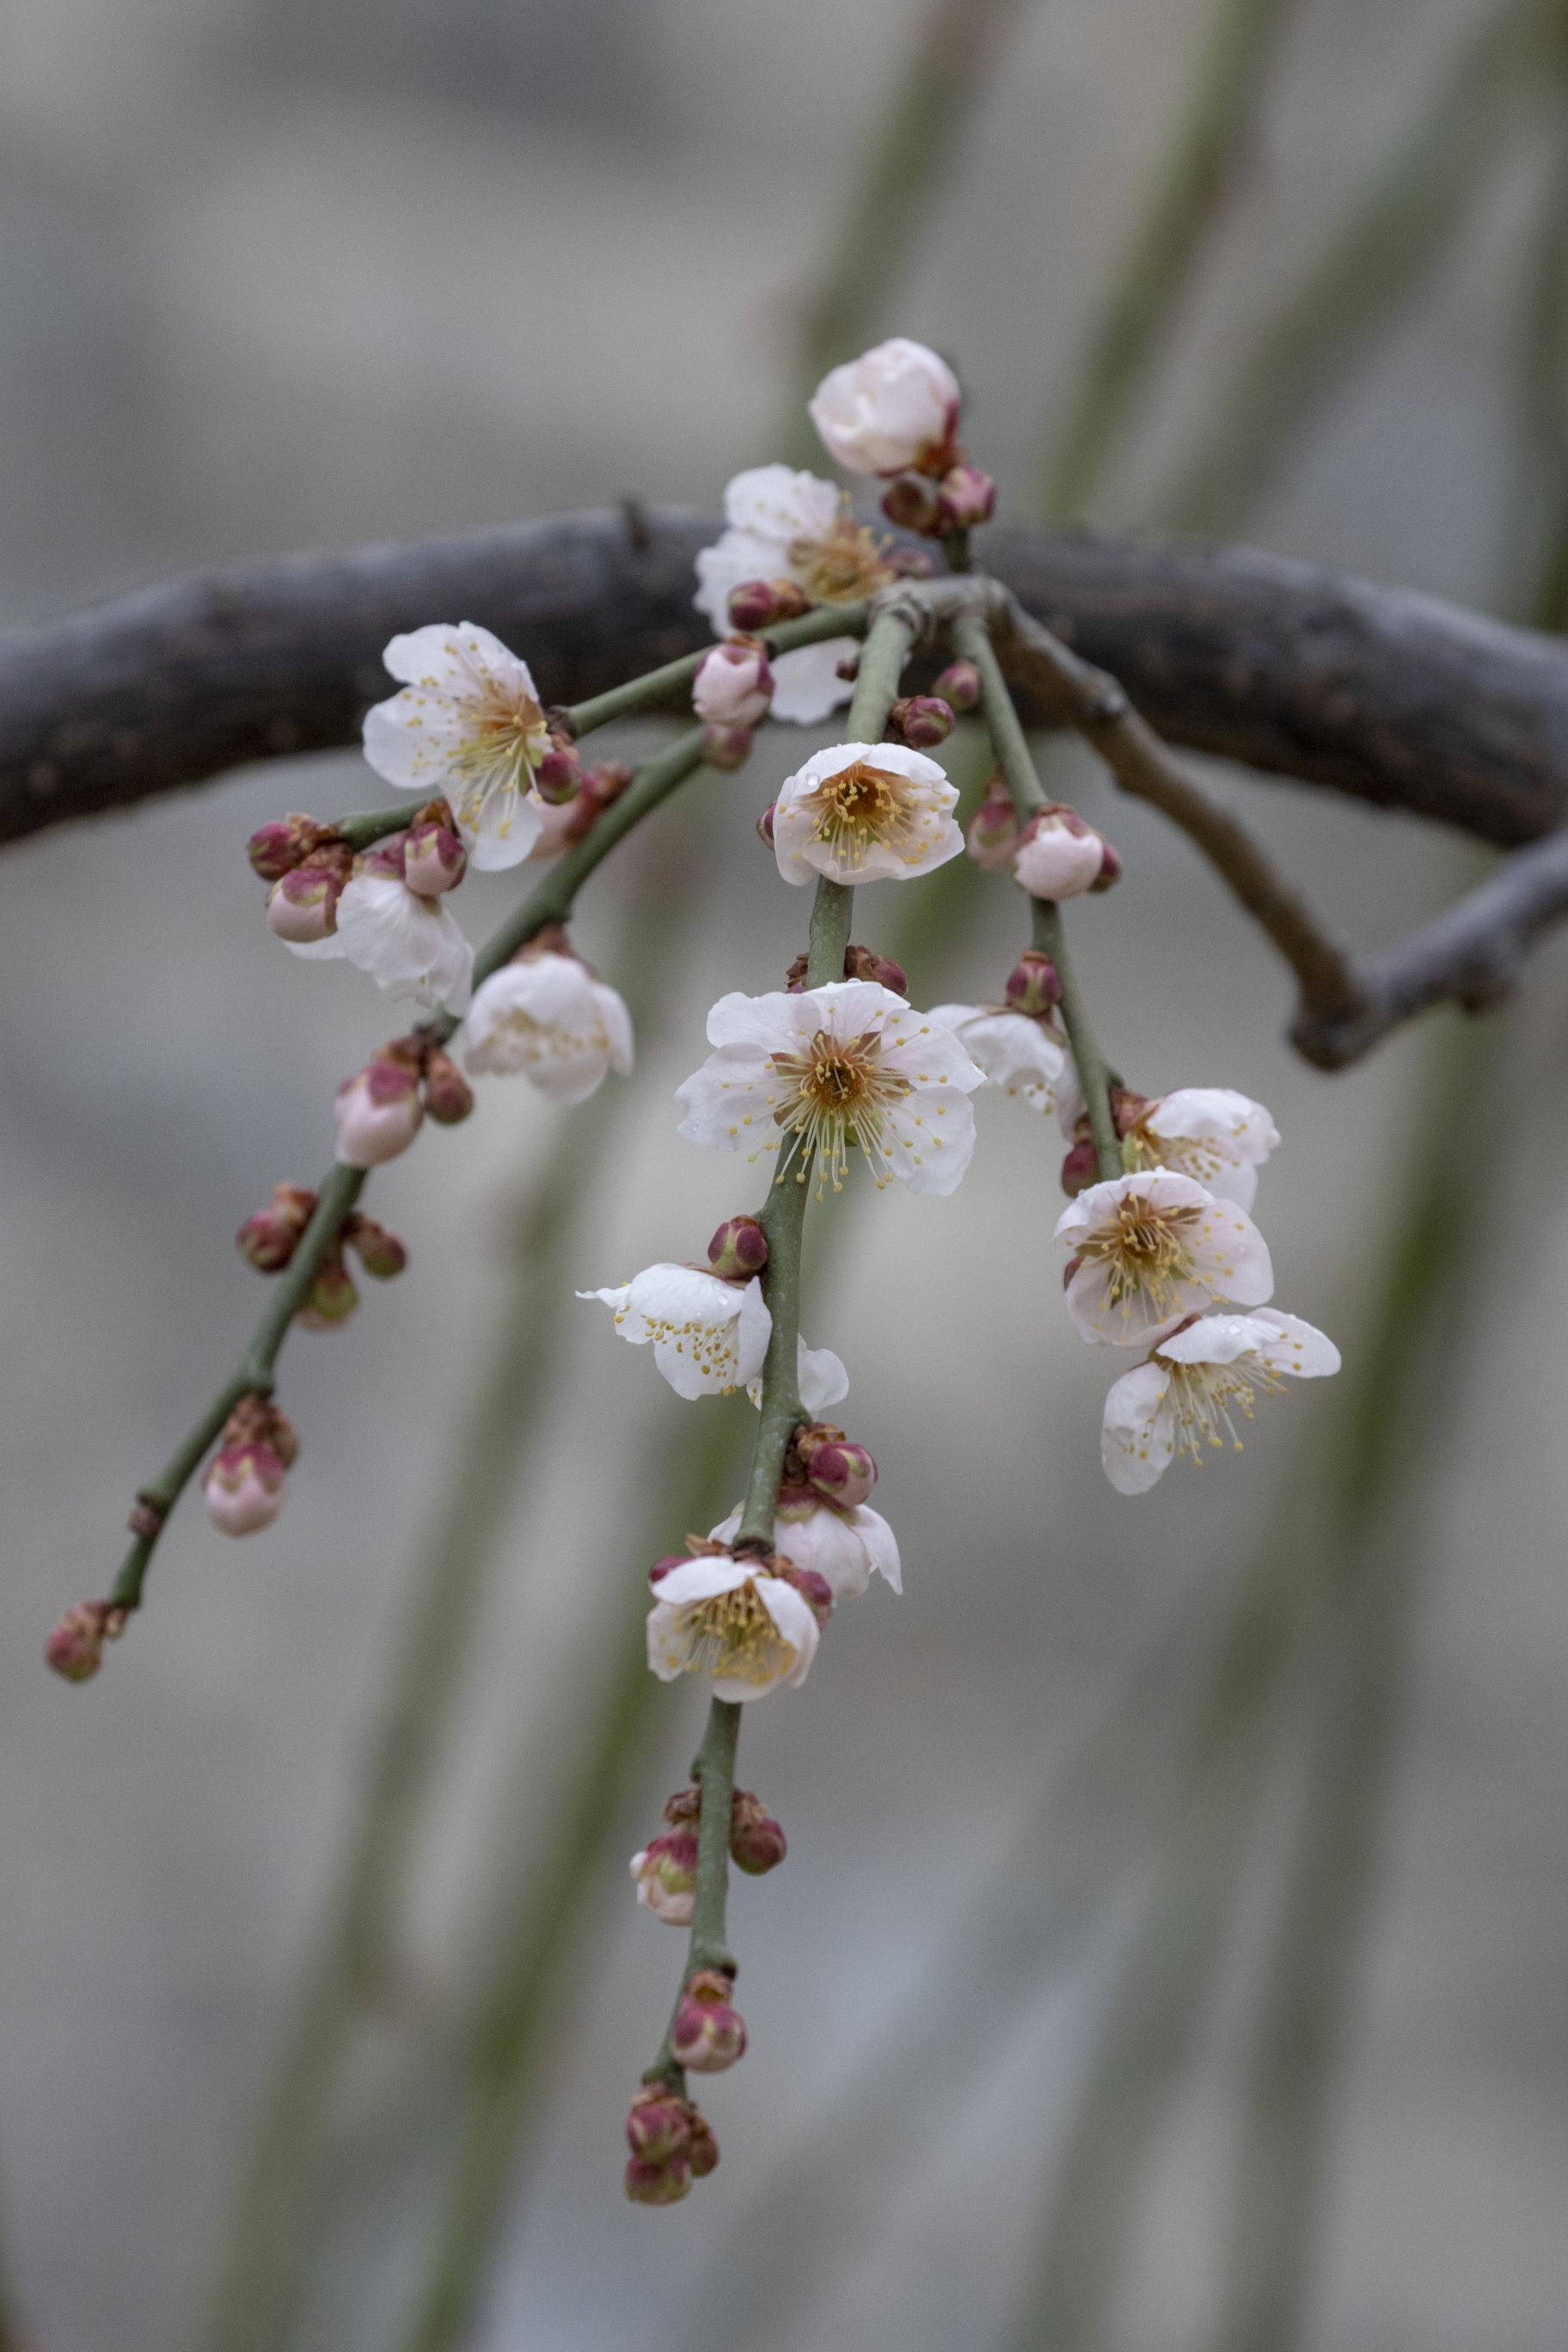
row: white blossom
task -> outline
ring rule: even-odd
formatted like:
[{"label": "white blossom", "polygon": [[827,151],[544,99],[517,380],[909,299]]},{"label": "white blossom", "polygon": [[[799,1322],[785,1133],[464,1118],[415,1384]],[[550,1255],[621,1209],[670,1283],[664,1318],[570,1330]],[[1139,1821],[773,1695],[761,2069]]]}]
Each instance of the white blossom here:
[{"label": "white blossom", "polygon": [[714,647],[704,658],[693,682],[692,703],[695,714],[712,725],[753,729],[767,713],[774,683],[766,653],[760,645],[727,641]]},{"label": "white blossom", "polygon": [[645,1269],[626,1285],[578,1292],[578,1297],[601,1300],[614,1310],[616,1329],[633,1345],[652,1344],[656,1367],[677,1393],[686,1398],[729,1393],[756,1379],[762,1371],[773,1320],[757,1277],[741,1285],[694,1266],[663,1262]]},{"label": "white blossom", "polygon": [[1284,1375],[1310,1379],[1334,1374],[1341,1367],[1340,1352],[1325,1335],[1300,1318],[1262,1307],[1247,1316],[1213,1315],[1197,1318],[1161,1341],[1147,1360],[1114,1382],[1106,1400],[1101,1443],[1102,1464],[1111,1485],[1123,1494],[1144,1493],[1159,1480],[1179,1449],[1199,1465],[1205,1446],[1222,1447],[1226,1435],[1237,1451],[1243,1445],[1231,1419],[1233,1412],[1250,1419],[1256,1394],[1281,1390]]},{"label": "white blossom", "polygon": [[830,1181],[839,1190],[850,1149],[861,1149],[880,1189],[894,1176],[918,1192],[950,1194],[961,1180],[973,1149],[974,1116],[967,1098],[984,1078],[954,1036],[879,983],[854,980],[796,993],[780,992],[753,998],[736,992],[720,1000],[709,1015],[708,1036],[716,1050],[676,1095],[686,1115],[679,1131],[693,1141],[756,1157],[780,1149],[779,1181]]},{"label": "white blossom", "polygon": [[1189,1178],[1155,1169],[1088,1186],[1066,1209],[1056,1225],[1055,1242],[1070,1266],[1065,1299],[1070,1318],[1084,1339],[1103,1345],[1148,1344],[1217,1299],[1252,1307],[1268,1300],[1274,1285],[1268,1246],[1247,1213],[1233,1202],[1218,1200]]},{"label": "white blossom", "polygon": [[1189,1176],[1215,1195],[1249,1210],[1256,1195],[1258,1169],[1281,1140],[1267,1108],[1229,1088],[1184,1087],[1154,1099],[1139,1117],[1125,1138],[1143,1166],[1161,1166]]},{"label": "white blossom", "polygon": [[1051,809],[1032,818],[1011,861],[1016,878],[1031,896],[1051,901],[1059,901],[1089,891],[1100,877],[1106,858],[1103,839],[1072,812]]},{"label": "white blossom", "polygon": [[[726,528],[717,543],[696,556],[699,590],[694,601],[720,637],[729,635],[728,601],[733,590],[747,581],[789,579],[819,603],[858,603],[891,577],[870,532],[855,524],[834,485],[780,463],[746,470],[731,479],[724,493]],[[838,664],[859,655],[858,640],[846,635],[772,657],[773,718],[813,725],[852,697],[853,687],[837,677]]]},{"label": "white blossom", "polygon": [[609,1068],[626,1076],[634,1066],[632,1023],[623,1000],[574,956],[551,950],[532,955],[525,955],[491,974],[476,992],[465,1024],[466,1066],[473,1073],[521,1074],[555,1101],[571,1106],[595,1092]]},{"label": "white blossom", "polygon": [[648,1663],[655,1675],[671,1682],[686,1672],[710,1676],[713,1696],[732,1703],[758,1698],[781,1685],[795,1688],[805,1680],[818,1644],[819,1630],[811,1606],[791,1585],[746,1560],[722,1555],[696,1558],[670,1569],[658,1581],[647,1628]]},{"label": "white blossom", "polygon": [[1002,1007],[955,1003],[933,1006],[928,1018],[952,1031],[988,1082],[1013,1096],[1021,1096],[1034,1108],[1047,1117],[1058,1106],[1059,1092],[1069,1067],[1069,1057],[1064,1045],[1036,1017]]},{"label": "white blossom", "polygon": [[802,886],[824,876],[846,886],[880,878],[911,878],[930,872],[963,850],[963,835],[950,814],[959,797],[942,768],[925,754],[900,744],[851,742],[827,748],[813,755],[781,788],[773,811],[773,839],[779,872],[786,881]]},{"label": "white blossom", "polygon": [[890,339],[826,374],[808,404],[810,416],[828,453],[846,469],[856,473],[886,476],[916,467],[946,471],[952,455],[950,446],[961,404],[960,385],[946,363],[928,347],[902,337]]},{"label": "white blossom", "polygon": [[469,1003],[474,950],[444,899],[420,898],[393,873],[358,871],[346,884],[338,901],[336,939],[342,953],[356,967],[368,972],[384,993],[395,999],[410,999],[426,1009],[441,1005],[460,1015]]},{"label": "white blossom", "polygon": [[508,867],[527,858],[541,830],[541,803],[532,788],[533,773],[551,744],[543,712],[529,667],[489,632],[468,622],[429,625],[390,640],[383,657],[392,677],[406,681],[401,692],[370,709],[363,723],[364,753],[372,767],[399,789],[447,798],[461,838],[475,866],[488,871]]},{"label": "white blossom", "polygon": [[[785,1489],[774,1524],[773,1549],[800,1568],[823,1576],[836,1601],[864,1594],[874,1571],[881,1574],[893,1591],[901,1594],[901,1567],[898,1545],[890,1526],[882,1516],[864,1504],[846,1511],[809,1495]],[[729,1544],[740,1529],[742,1514],[739,1507],[710,1532],[714,1539]]]},{"label": "white blossom", "polygon": [[[846,1366],[832,1349],[811,1349],[804,1338],[797,1335],[797,1389],[804,1410],[809,1418],[816,1419],[831,1405],[841,1402],[848,1393],[849,1382]],[[760,1410],[763,1395],[763,1383],[760,1376],[748,1383],[747,1393],[752,1405]]]}]

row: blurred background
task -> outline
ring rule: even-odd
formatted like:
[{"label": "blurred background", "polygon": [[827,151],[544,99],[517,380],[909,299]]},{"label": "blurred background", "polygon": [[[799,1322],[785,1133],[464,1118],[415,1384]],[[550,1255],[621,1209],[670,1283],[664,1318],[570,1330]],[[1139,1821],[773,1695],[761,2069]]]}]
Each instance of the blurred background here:
[{"label": "blurred background", "polygon": [[[0,2152],[8,2352],[1558,2352],[1568,2306],[1568,1617],[1562,1065],[1568,965],[1546,954],[1527,1004],[1485,1028],[1436,1020],[1332,1080],[1290,1057],[1285,975],[1187,848],[1065,746],[1042,745],[1057,790],[1113,832],[1128,880],[1071,926],[1103,1040],[1135,1085],[1230,1084],[1268,1103],[1286,1139],[1259,1192],[1282,1304],[1342,1340],[1345,1378],[1268,1403],[1240,1455],[1121,1500],[1098,1466],[1105,1364],[1068,1330],[1049,1245],[1061,1139],[1021,1105],[982,1097],[974,1167],[952,1202],[850,1195],[816,1219],[808,1337],[843,1355],[906,1577],[840,1612],[806,1687],[747,1712],[739,1771],[786,1825],[788,1864],[731,1897],[752,2053],[706,2097],[723,2165],[670,2213],[624,2203],[620,2119],[661,2030],[684,1948],[633,1901],[624,1865],[686,1773],[702,1707],[638,1671],[644,1565],[739,1493],[747,1407],[682,1404],[573,1292],[700,1249],[755,1186],[677,1138],[671,1103],[716,994],[776,986],[804,929],[752,826],[802,744],[781,730],[739,780],[705,775],[588,890],[574,935],[633,1003],[640,1067],[565,1121],[521,1085],[485,1081],[479,1115],[376,1178],[413,1263],[340,1333],[294,1338],[279,1387],[303,1449],[279,1525],[235,1549],[187,1499],[161,1546],[143,1617],[89,1690],[51,1680],[39,1644],[66,1602],[107,1585],[128,1500],[231,1365],[264,1297],[230,1237],[279,1177],[311,1181],[331,1154],[331,1089],[395,1024],[361,974],[295,962],[268,936],[240,845],[266,815],[377,801],[357,759],[279,764],[9,851],[0,869],[1,1429],[8,1572],[0,1599]],[[1182,523],[1553,625],[1562,618],[1568,9],[1534,0],[6,0],[0,35],[0,616],[20,622],[225,555],[475,526],[631,497],[716,509],[730,473],[779,455],[811,463],[799,403],[821,368],[895,331],[948,352],[968,387],[967,437],[1010,516]],[[1476,853],[1426,827],[1210,764],[1209,775],[1362,946],[1407,929],[1477,873]],[[905,961],[918,1001],[995,996],[1023,936],[1007,894],[952,868],[917,893],[866,893],[856,935]],[[476,877],[458,911],[481,937],[514,890]],[[961,731],[952,772],[972,793],[984,763]]]}]

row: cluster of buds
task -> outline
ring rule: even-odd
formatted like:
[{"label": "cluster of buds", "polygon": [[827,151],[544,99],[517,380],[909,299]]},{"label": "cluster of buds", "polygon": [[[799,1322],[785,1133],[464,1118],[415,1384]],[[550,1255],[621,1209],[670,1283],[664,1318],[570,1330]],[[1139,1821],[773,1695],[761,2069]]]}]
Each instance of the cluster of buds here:
[{"label": "cluster of buds", "polygon": [[[669,1798],[663,1811],[668,1828],[631,1858],[629,1867],[639,1902],[668,1924],[688,1927],[691,1922],[697,1877],[698,1830],[701,1810],[701,1789],[690,1786]],[[753,1876],[766,1874],[784,1859],[788,1846],[782,1828],[754,1794],[736,1789],[731,1797],[729,1853],[738,1867]]]},{"label": "cluster of buds", "polygon": [[294,1429],[270,1398],[254,1394],[243,1397],[229,1416],[203,1485],[208,1518],[218,1531],[236,1538],[250,1534],[271,1523],[283,1506],[287,1473],[298,1454],[298,1441]]},{"label": "cluster of buds", "polygon": [[[1079,1111],[1073,1128],[1073,1142],[1062,1163],[1060,1181],[1064,1192],[1071,1198],[1100,1180],[1100,1171],[1088,1110]],[[1150,1107],[1148,1097],[1120,1086],[1113,1086],[1109,1092],[1117,1139],[1123,1143]]]},{"label": "cluster of buds", "polygon": [[992,477],[964,460],[961,457],[936,479],[921,470],[903,474],[890,485],[882,500],[882,511],[895,526],[930,538],[942,538],[953,531],[975,528],[990,520],[994,509],[995,486]]},{"label": "cluster of buds", "polygon": [[1034,898],[1055,901],[1086,893],[1102,894],[1120,879],[1122,870],[1121,857],[1110,843],[1066,803],[1051,803],[1036,813],[1022,829],[1011,863],[1018,883]]},{"label": "cluster of buds", "polygon": [[850,472],[889,479],[882,510],[896,526],[932,538],[988,521],[994,505],[994,486],[988,475],[968,463],[957,433],[963,398],[957,379],[937,353],[906,338],[894,338],[827,374],[809,404],[813,422],[829,453]]},{"label": "cluster of buds", "polygon": [[672,2204],[687,2195],[691,2180],[711,2174],[720,2158],[714,2134],[695,2105],[662,2079],[643,2084],[634,2097],[625,2127],[631,2154],[625,2173],[625,2192],[631,2201],[658,2206]]},{"label": "cluster of buds", "polygon": [[101,1664],[104,1642],[121,1638],[130,1612],[104,1599],[72,1604],[48,1636],[45,1648],[46,1662],[53,1671],[70,1683],[85,1683],[96,1675]]},{"label": "cluster of buds", "polygon": [[605,808],[621,796],[633,781],[634,770],[627,763],[608,760],[591,769],[578,768],[575,791],[563,801],[545,803],[542,834],[531,855],[536,862],[555,857],[584,837]]},{"label": "cluster of buds", "polygon": [[[308,1328],[330,1328],[345,1320],[357,1303],[357,1294],[343,1261],[344,1245],[353,1250],[367,1274],[378,1279],[390,1279],[405,1269],[408,1255],[403,1241],[366,1213],[355,1209],[346,1217],[321,1261],[297,1319]],[[271,1204],[247,1219],[236,1236],[237,1245],[247,1263],[263,1274],[279,1274],[291,1262],[317,1205],[317,1195],[306,1188],[287,1181],[275,1186]]]},{"label": "cluster of buds", "polygon": [[431,901],[457,887],[467,872],[468,858],[447,800],[439,797],[416,809],[408,826],[388,834],[357,856],[339,831],[306,815],[291,815],[262,826],[250,837],[247,851],[255,872],[271,884],[267,908],[268,926],[278,937],[295,946],[316,945],[337,933],[339,903],[345,887],[357,876],[396,880],[419,898]]},{"label": "cluster of buds", "polygon": [[742,634],[719,644],[704,657],[695,677],[692,692],[693,709],[704,722],[704,759],[709,766],[726,771],[738,769],[751,754],[754,729],[767,713],[775,687],[765,646],[755,635]]},{"label": "cluster of buds", "polygon": [[415,1032],[382,1045],[365,1066],[340,1086],[337,1096],[338,1158],[343,1164],[366,1169],[396,1158],[413,1143],[426,1114],[438,1124],[453,1125],[467,1118],[473,1108],[473,1094],[461,1072],[441,1046]]},{"label": "cluster of buds", "polygon": [[[877,982],[897,995],[908,995],[908,980],[902,967],[889,958],[884,957],[863,946],[852,944],[846,950],[843,977],[847,981],[860,980]],[[786,993],[801,993],[805,992],[809,958],[804,953],[794,958],[786,977]]]}]

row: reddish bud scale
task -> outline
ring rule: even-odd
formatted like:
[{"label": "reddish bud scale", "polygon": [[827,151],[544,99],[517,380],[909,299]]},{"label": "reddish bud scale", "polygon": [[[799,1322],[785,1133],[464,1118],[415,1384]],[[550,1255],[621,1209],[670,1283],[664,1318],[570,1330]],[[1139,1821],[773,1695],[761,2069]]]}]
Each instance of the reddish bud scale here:
[{"label": "reddish bud scale", "polygon": [[847,1443],[823,1445],[812,1456],[808,1473],[810,1484],[823,1498],[845,1512],[856,1509],[867,1503],[877,1480],[877,1467],[867,1448]]},{"label": "reddish bud scale", "polygon": [[732,1797],[729,1851],[737,1866],[752,1875],[761,1875],[777,1866],[787,1854],[787,1843],[781,1825],[767,1811],[761,1801],[752,1792],[736,1790]]},{"label": "reddish bud scale", "polygon": [[903,743],[916,750],[928,751],[942,745],[952,732],[955,714],[947,703],[937,696],[903,697],[893,704],[889,711],[887,732],[888,740]]},{"label": "reddish bud scale", "polygon": [[625,2193],[629,2200],[653,2206],[666,2206],[680,2200],[689,2191],[692,2168],[685,2158],[677,2158],[667,2164],[654,2164],[634,2158],[626,2163],[624,2175]]},{"label": "reddish bud scale", "polygon": [[1019,844],[1020,833],[1012,798],[1005,779],[999,772],[989,780],[982,803],[969,822],[965,838],[969,856],[984,871],[1004,871],[1009,866]]},{"label": "reddish bud scale", "polygon": [[248,859],[258,877],[269,884],[278,882],[313,852],[336,840],[335,830],[303,814],[295,814],[262,825],[250,836],[246,847]]},{"label": "reddish bud scale", "polygon": [[774,848],[774,817],[776,803],[770,803],[756,821],[756,830],[760,838],[769,849]]},{"label": "reddish bud scale", "polygon": [[731,1979],[718,1969],[700,1969],[690,1978],[679,2002],[671,2029],[670,2052],[677,2063],[693,2073],[724,2072],[744,2054],[747,2038],[743,2021],[730,2001]]},{"label": "reddish bud scale", "polygon": [[1075,1197],[1089,1186],[1100,1180],[1098,1155],[1091,1139],[1075,1141],[1064,1159],[1060,1174],[1061,1189],[1069,1197]]},{"label": "reddish bud scale", "polygon": [[321,1262],[302,1306],[295,1318],[301,1328],[312,1330],[324,1330],[337,1328],[350,1318],[358,1305],[358,1292],[344,1265],[341,1245],[334,1244]]},{"label": "reddish bud scale", "polygon": [[1009,1009],[1036,1018],[1045,1015],[1061,1001],[1061,985],[1055,966],[1042,951],[1031,949],[1023,951],[1005,984],[1005,997]]},{"label": "reddish bud scale", "polygon": [[731,626],[742,631],[754,631],[804,615],[812,609],[812,600],[804,589],[791,580],[781,578],[770,582],[759,579],[742,583],[730,593],[727,616]]},{"label": "reddish bud scale", "polygon": [[1089,887],[1090,895],[1101,895],[1114,886],[1121,877],[1123,867],[1120,856],[1110,843],[1102,840],[1100,870]]},{"label": "reddish bud scale", "polygon": [[958,463],[944,475],[940,485],[937,528],[942,532],[973,529],[990,520],[995,503],[995,486],[994,480],[981,469],[966,463]]},{"label": "reddish bud scale", "polygon": [[882,512],[895,527],[930,537],[940,531],[941,495],[936,484],[923,474],[903,474],[889,484],[881,499]]},{"label": "reddish bud scale", "polygon": [[633,2158],[649,2165],[661,2165],[687,2156],[691,2134],[691,2111],[686,2099],[662,2084],[647,2084],[635,2095],[626,2122],[626,2135]]},{"label": "reddish bud scale", "polygon": [[543,755],[534,773],[534,783],[542,800],[554,806],[568,803],[576,795],[583,779],[580,757],[571,739],[562,732],[552,732],[550,748]]},{"label": "reddish bud scale", "polygon": [[742,1215],[727,1220],[714,1234],[708,1247],[710,1271],[727,1280],[747,1279],[762,1271],[768,1262],[769,1251],[765,1234],[755,1217]]},{"label": "reddish bud scale", "polygon": [[468,1117],[474,1107],[474,1095],[458,1066],[440,1048],[432,1047],[425,1057],[423,1096],[425,1110],[435,1122],[453,1126]]}]

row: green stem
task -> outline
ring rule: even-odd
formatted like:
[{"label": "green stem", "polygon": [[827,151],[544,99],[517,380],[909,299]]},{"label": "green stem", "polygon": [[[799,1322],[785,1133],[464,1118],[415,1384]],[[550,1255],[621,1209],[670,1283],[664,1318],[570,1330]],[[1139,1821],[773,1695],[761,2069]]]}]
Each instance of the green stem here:
[{"label": "green stem", "polygon": [[712,1699],[705,1737],[691,1770],[703,1796],[699,1826],[698,1885],[695,1891],[688,1975],[704,1968],[735,1974],[735,1966],[725,1941],[729,1844],[736,1749],[742,1714],[741,1703]]},{"label": "green stem", "polygon": [[950,635],[955,653],[973,663],[980,675],[983,716],[1000,765],[1007,782],[1020,825],[1048,803],[1039,780],[1024,730],[984,623],[977,614],[966,611],[954,615]]},{"label": "green stem", "polygon": [[[896,599],[882,607],[870,625],[860,657],[854,693],[847,722],[847,740],[875,741],[881,740],[892,704],[898,697],[902,672],[913,643],[924,625],[924,615],[915,605]],[[826,977],[842,978],[839,971]]]},{"label": "green stem", "polygon": [[156,1478],[139,1491],[138,1500],[159,1514],[156,1530],[135,1538],[108,1597],[113,1609],[130,1612],[140,1608],[145,1574],[167,1517],[210,1445],[216,1441],[234,1407],[247,1394],[270,1395],[276,1360],[293,1318],[300,1307],[321,1262],[362,1191],[368,1171],[338,1161],[322,1182],[316,1209],[238,1367]]},{"label": "green stem", "polygon": [[[565,709],[566,729],[577,740],[614,721],[658,706],[689,687],[712,648],[707,646],[640,677]],[[860,635],[866,628],[868,607],[863,600],[841,604],[824,604],[797,618],[756,631],[772,653],[779,654],[842,635]]]},{"label": "green stem", "polygon": [[1034,899],[1031,943],[1052,960],[1061,988],[1060,1007],[1087,1107],[1101,1181],[1114,1181],[1125,1173],[1111,1102],[1111,1090],[1118,1080],[1097,1042],[1079,983],[1068,953],[1060,908],[1056,902]]},{"label": "green stem", "polygon": [[407,826],[421,803],[411,798],[398,807],[354,814],[334,821],[334,829],[347,845],[357,853],[389,835]]}]

